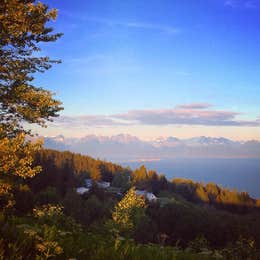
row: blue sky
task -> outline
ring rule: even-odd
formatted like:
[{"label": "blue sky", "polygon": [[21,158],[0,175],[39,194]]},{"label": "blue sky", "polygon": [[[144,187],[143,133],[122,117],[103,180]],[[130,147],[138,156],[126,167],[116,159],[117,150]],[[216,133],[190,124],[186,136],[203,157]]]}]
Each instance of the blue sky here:
[{"label": "blue sky", "polygon": [[[62,59],[63,63],[44,74],[37,77],[38,84],[57,93],[57,97],[62,100],[65,109],[60,119],[46,130],[39,131],[45,135],[63,134],[69,136],[83,136],[90,133],[109,135],[125,132],[136,135],[144,139],[159,136],[167,136],[188,137],[196,135],[223,136],[238,139],[260,139],[260,32],[260,0],[244,0],[174,0],[141,0],[124,1],[120,0],[79,0],[69,1],[47,0],[48,5],[59,10],[58,20],[53,24],[57,32],[63,32],[64,36],[55,43],[42,46],[43,53],[52,57]],[[203,104],[199,108],[191,104]],[[183,104],[189,107],[180,108]]]}]

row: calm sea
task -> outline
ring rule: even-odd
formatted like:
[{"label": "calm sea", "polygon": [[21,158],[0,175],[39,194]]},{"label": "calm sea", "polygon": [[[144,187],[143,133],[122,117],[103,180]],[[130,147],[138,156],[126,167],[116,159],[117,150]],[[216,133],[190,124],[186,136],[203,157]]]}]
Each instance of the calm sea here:
[{"label": "calm sea", "polygon": [[213,182],[223,187],[226,187],[232,189],[236,189],[240,191],[247,191],[253,198],[260,198],[260,159],[192,159],[177,159],[156,161],[140,162],[133,162],[121,163],[122,165],[130,167],[134,169],[144,164],[146,168],[155,170],[159,173],[163,173],[169,180],[176,177],[188,178],[198,182],[208,183],[209,182]]}]

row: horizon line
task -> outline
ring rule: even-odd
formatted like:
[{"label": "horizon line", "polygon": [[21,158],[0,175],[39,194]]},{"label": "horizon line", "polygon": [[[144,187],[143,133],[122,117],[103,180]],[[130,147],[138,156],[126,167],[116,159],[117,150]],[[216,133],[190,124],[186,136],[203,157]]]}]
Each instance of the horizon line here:
[{"label": "horizon line", "polygon": [[226,137],[219,135],[209,136],[211,135],[196,135],[189,137],[179,137],[176,135],[154,136],[153,138],[144,138],[137,135],[129,134],[129,133],[109,134],[105,135],[101,134],[88,134],[80,136],[70,136],[60,133],[62,134],[52,135],[39,135],[41,134],[36,135],[37,137],[41,138],[53,138],[61,136],[62,137],[67,138],[80,139],[85,138],[90,136],[101,137],[106,137],[110,138],[120,136],[127,136],[136,138],[141,141],[147,141],[145,142],[151,141],[155,141],[161,138],[164,139],[171,138],[175,138],[181,140],[185,140],[195,138],[203,138],[201,137],[210,138],[223,138],[229,140],[238,142],[242,142],[255,141],[260,142],[260,139],[255,138],[243,139],[234,139]]}]

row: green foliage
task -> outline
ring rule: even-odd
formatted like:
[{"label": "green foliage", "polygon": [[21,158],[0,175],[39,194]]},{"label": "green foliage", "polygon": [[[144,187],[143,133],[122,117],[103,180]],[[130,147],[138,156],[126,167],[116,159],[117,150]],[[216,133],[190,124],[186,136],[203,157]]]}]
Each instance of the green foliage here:
[{"label": "green foliage", "polygon": [[243,238],[244,237],[239,237],[239,238],[235,243],[231,243],[228,247],[222,250],[222,255],[227,259],[235,260],[252,259],[259,259],[260,255],[260,254],[259,250],[256,249],[255,242],[253,239]]},{"label": "green foliage", "polygon": [[[143,243],[160,243],[157,237],[161,234],[165,234],[169,237],[164,241],[168,245],[173,245],[179,240],[181,246],[185,247],[200,234],[204,235],[208,241],[211,247],[217,248],[226,246],[228,242],[236,241],[240,235],[244,237],[252,236],[258,246],[260,243],[259,215],[257,209],[246,207],[247,211],[241,211],[243,214],[238,211],[239,203],[233,209],[230,204],[226,204],[227,198],[229,193],[233,193],[243,200],[244,205],[252,200],[245,195],[222,189],[214,184],[204,185],[187,180],[176,180],[172,183],[168,182],[164,177],[159,175],[155,172],[148,172],[148,177],[143,183],[145,190],[157,191],[158,201],[158,205],[149,204],[145,211],[145,215],[140,222],[141,228],[137,225],[129,234],[137,241]],[[43,172],[28,181],[30,187],[38,197],[38,192],[45,189],[50,185],[56,188],[58,196],[60,197],[66,214],[74,218],[79,222],[87,227],[106,222],[111,219],[111,213],[117,201],[121,197],[116,193],[120,191],[120,188],[112,187],[106,190],[101,189],[94,185],[87,194],[80,196],[75,191],[76,185],[84,185],[78,183],[82,182],[82,176],[89,177],[88,173],[94,166],[100,169],[103,177],[107,174],[108,181],[112,174],[117,182],[117,176],[127,176],[129,171],[117,165],[112,166],[112,163],[95,160],[89,157],[67,152],[60,152],[48,150],[44,150],[37,154],[36,159],[42,166]],[[64,166],[66,162],[70,165],[67,169],[65,178]],[[60,187],[66,187],[66,192],[62,193]],[[221,204],[217,198],[223,197]],[[228,209],[230,213],[218,209]],[[226,196],[218,196],[222,194],[226,194]],[[202,194],[206,199],[202,200]],[[208,197],[209,201],[205,201]],[[135,231],[141,229],[141,231]]]},{"label": "green foliage", "polygon": [[111,185],[111,186],[119,188],[123,191],[125,191],[130,188],[130,180],[129,182],[130,175],[129,175],[125,173],[116,172],[114,175]]},{"label": "green foliage", "polygon": [[[243,201],[244,205],[252,200],[245,195],[222,189],[214,184],[204,185],[187,180],[176,180],[172,183],[168,182],[164,176],[160,176],[155,172],[148,172],[148,177],[142,184],[144,188],[149,191],[157,191],[158,201],[156,205],[149,204],[145,210],[145,214],[141,219],[140,224],[135,224],[133,229],[129,232],[125,232],[137,241],[143,243],[161,243],[158,237],[162,234],[166,234],[168,238],[164,241],[166,245],[173,245],[179,240],[180,246],[187,247],[190,241],[194,240],[198,234],[204,235],[209,243],[210,247],[216,248],[225,247],[228,242],[236,241],[240,235],[244,237],[252,236],[258,246],[260,243],[259,214],[256,208],[246,207],[247,211],[238,211],[239,203],[233,209],[230,204],[226,204],[229,193],[233,193]],[[28,181],[30,187],[35,193],[36,197],[49,186],[53,186],[57,190],[57,194],[64,207],[64,212],[88,228],[98,225],[111,220],[111,213],[120,196],[116,193],[120,191],[120,188],[112,187],[106,190],[101,189],[94,185],[87,194],[81,196],[75,192],[76,185],[85,185],[82,181],[82,176],[86,177],[93,167],[97,167],[101,170],[103,178],[107,173],[107,177],[103,180],[108,180],[112,176],[120,187],[120,182],[117,177],[127,176],[130,171],[117,165],[111,163],[93,159],[89,157],[67,152],[60,152],[48,150],[44,150],[36,154],[36,159],[42,166],[43,172]],[[230,213],[218,209],[228,209]],[[220,197],[222,197],[222,203],[218,202]],[[56,203],[53,200],[46,203]],[[65,193],[61,192],[66,186]],[[204,195],[206,199],[202,200]]]},{"label": "green foliage", "polygon": [[127,235],[133,232],[140,222],[145,215],[144,211],[146,207],[145,200],[142,196],[138,196],[136,193],[135,188],[131,188],[124,197],[116,206],[112,216],[115,226],[119,231],[120,233],[127,234]]},{"label": "green foliage", "polygon": [[81,227],[72,219],[67,217],[63,214],[61,206],[48,204],[33,210],[33,215],[25,218],[11,217],[6,217],[1,221],[4,222],[0,229],[2,253],[4,259],[46,259],[65,254],[63,248],[67,236],[74,236],[82,231]]},{"label": "green foliage", "polygon": [[53,205],[48,205],[35,211],[36,218],[19,218],[5,219],[5,225],[1,225],[0,232],[2,239],[0,240],[1,256],[4,259],[49,259],[47,258],[64,259],[72,258],[81,259],[91,259],[95,260],[102,259],[209,259],[199,255],[188,252],[184,252],[179,249],[170,247],[163,247],[152,244],[143,245],[135,243],[131,240],[120,237],[115,238],[107,234],[101,234],[83,231],[76,223],[62,214],[61,208]]},{"label": "green foliage", "polygon": [[50,68],[52,63],[57,63],[48,57],[38,57],[35,52],[40,52],[39,43],[44,42],[52,42],[57,40],[62,34],[52,34],[53,29],[45,25],[50,21],[55,20],[57,13],[56,9],[49,10],[47,5],[32,0],[30,1],[10,0],[8,1],[1,1],[0,6],[0,67],[0,99],[1,109],[0,118],[1,126],[8,137],[13,136],[18,132],[24,132],[23,125],[23,121],[45,125],[45,120],[49,120],[50,117],[57,116],[57,112],[61,110],[60,102],[52,98],[52,94],[48,91],[32,85],[33,78],[33,73],[38,72],[42,72]]},{"label": "green foliage", "polygon": [[[246,259],[250,257],[255,260],[259,254],[252,239],[241,238],[237,241],[224,249],[213,250],[208,242],[203,235],[195,237],[199,232],[194,229],[194,225],[198,224],[200,219],[202,227],[204,225],[206,230],[210,228],[204,220],[212,218],[207,215],[202,218],[206,211],[204,210],[201,215],[197,215],[197,213],[188,209],[186,205],[182,205],[182,212],[174,205],[171,212],[162,219],[160,214],[165,214],[165,210],[170,208],[154,208],[151,214],[157,214],[157,218],[165,227],[167,232],[173,230],[174,237],[180,238],[178,229],[181,230],[186,227],[187,232],[195,234],[187,249],[183,250],[179,247],[166,246],[171,241],[171,235],[163,233],[162,227],[160,227],[160,245],[152,244],[142,239],[153,232],[153,218],[142,217],[137,229],[137,234],[141,236],[136,240],[146,244],[137,244],[132,240],[121,236],[112,229],[106,229],[110,226],[104,226],[100,222],[96,228],[86,231],[71,218],[63,214],[63,210],[61,206],[48,204],[34,209],[32,215],[28,217],[12,217],[10,216],[0,217],[0,246],[3,259],[48,259],[48,257],[55,257],[55,259],[66,259],[70,258],[83,259],[189,259]],[[86,206],[87,211],[91,209],[94,217],[101,202],[95,197],[91,195]],[[214,229],[211,237],[218,235]],[[220,219],[224,220],[227,216],[222,216]],[[226,228],[231,231],[229,224]],[[170,219],[172,223],[167,223]],[[186,213],[183,211],[186,207]],[[113,224],[110,228],[114,228]]]},{"label": "green foliage", "polygon": [[25,141],[25,134],[21,133],[16,136],[12,138],[6,136],[6,133],[1,126],[0,129],[0,201],[3,201],[0,205],[0,209],[5,210],[14,206],[15,202],[14,194],[19,179],[31,178],[41,171],[41,166],[32,166],[33,162],[33,155],[40,147],[40,143],[33,144],[29,142]]},{"label": "green foliage", "polygon": [[95,223],[101,223],[111,217],[111,211],[114,206],[114,200],[108,196],[105,198],[100,198],[98,193],[97,195],[94,191],[89,192],[88,195],[82,196],[78,194],[73,190],[69,190],[62,201],[66,215],[73,217],[77,221],[87,227]]},{"label": "green foliage", "polygon": [[52,150],[44,149],[37,152],[34,157],[34,165],[42,165],[42,172],[36,176],[32,179],[28,181],[32,190],[36,192],[46,189],[50,185],[54,187],[59,191],[64,194],[69,190],[78,186],[84,186],[84,178],[91,177],[98,181],[101,177],[101,180],[108,181],[112,178],[117,174],[121,174],[125,176],[129,175],[129,170],[119,165],[94,159],[88,156],[84,156],[79,154],[75,154],[70,152],[60,152]]},{"label": "green foliage", "polygon": [[169,187],[168,182],[165,176],[163,175],[159,175],[154,171],[153,170],[147,171],[147,170],[143,164],[140,168],[135,170],[132,174],[132,181],[135,186],[139,189],[144,189],[148,191],[150,191],[156,194],[160,191],[163,190],[167,190]]},{"label": "green foliage", "polygon": [[188,246],[192,251],[197,252],[205,251],[209,249],[209,244],[207,240],[204,236],[205,235],[198,235],[194,240],[190,241]]},{"label": "green foliage", "polygon": [[67,215],[72,217],[78,221],[80,221],[84,215],[83,210],[83,202],[81,196],[74,191],[75,190],[71,190],[67,192],[62,202],[63,206],[64,206],[64,210]]},{"label": "green foliage", "polygon": [[47,187],[46,189],[41,191],[35,195],[34,200],[35,200],[35,204],[38,206],[46,204],[55,204],[59,203],[60,200],[61,202],[61,198],[57,191],[57,189],[53,187]]},{"label": "green foliage", "polygon": [[[259,230],[260,223],[258,219],[260,215],[256,212],[245,215],[240,215],[218,210],[211,208],[194,204],[183,199],[180,199],[174,195],[173,199],[168,198],[168,202],[156,207],[148,207],[148,213],[158,232],[167,234],[169,238],[166,242],[169,244],[173,244],[179,240],[181,246],[186,247],[190,241],[195,240],[197,235],[200,234],[206,238],[210,246],[214,248],[225,247],[229,242],[238,240],[239,236],[246,237],[253,237],[259,248],[260,236],[260,228]],[[153,232],[151,228],[149,232]]]}]

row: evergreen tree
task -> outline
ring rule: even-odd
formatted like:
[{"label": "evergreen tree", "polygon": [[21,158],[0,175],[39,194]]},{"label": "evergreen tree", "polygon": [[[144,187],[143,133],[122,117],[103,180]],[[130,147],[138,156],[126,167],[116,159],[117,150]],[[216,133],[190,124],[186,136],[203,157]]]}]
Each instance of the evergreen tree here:
[{"label": "evergreen tree", "polygon": [[140,168],[135,170],[133,174],[133,182],[136,183],[142,182],[146,180],[147,180],[147,171],[144,165],[143,164]]}]

